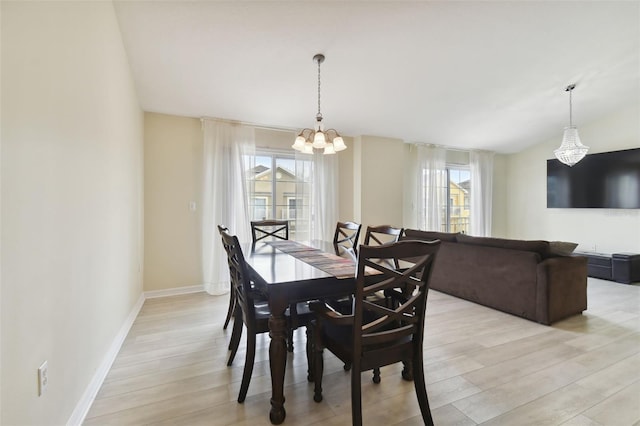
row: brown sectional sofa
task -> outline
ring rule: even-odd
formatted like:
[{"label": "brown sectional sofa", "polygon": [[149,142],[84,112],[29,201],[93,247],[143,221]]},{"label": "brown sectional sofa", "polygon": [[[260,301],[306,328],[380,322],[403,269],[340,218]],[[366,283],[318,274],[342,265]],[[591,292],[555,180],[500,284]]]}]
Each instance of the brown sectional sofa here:
[{"label": "brown sectional sofa", "polygon": [[441,240],[441,247],[432,271],[430,285],[432,289],[547,325],[573,315],[579,314],[587,308],[587,261],[586,257],[554,255],[548,241],[531,241],[476,237],[460,234],[432,232],[406,229],[402,239]]}]

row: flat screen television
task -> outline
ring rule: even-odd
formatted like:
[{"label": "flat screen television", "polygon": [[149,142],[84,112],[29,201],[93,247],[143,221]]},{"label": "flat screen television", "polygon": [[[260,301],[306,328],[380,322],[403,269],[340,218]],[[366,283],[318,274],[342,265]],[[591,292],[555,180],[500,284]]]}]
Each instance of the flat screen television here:
[{"label": "flat screen television", "polygon": [[563,164],[557,159],[547,160],[547,208],[598,208],[621,209],[640,209],[640,148],[588,155],[572,167]]}]

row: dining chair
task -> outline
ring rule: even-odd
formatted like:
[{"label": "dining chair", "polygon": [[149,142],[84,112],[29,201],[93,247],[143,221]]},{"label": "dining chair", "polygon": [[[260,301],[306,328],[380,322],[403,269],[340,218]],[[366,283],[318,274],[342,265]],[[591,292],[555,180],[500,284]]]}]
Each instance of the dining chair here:
[{"label": "dining chair", "polygon": [[[238,349],[244,324],[247,330],[247,344],[243,375],[238,398],[239,403],[244,402],[250,382],[254,364],[257,334],[269,332],[268,322],[271,315],[267,301],[261,300],[261,296],[253,286],[249,277],[248,268],[239,241],[235,235],[230,235],[227,230],[221,230],[222,243],[226,251],[231,280],[232,288],[236,296],[236,306],[234,310],[234,323],[230,346],[231,353],[227,363],[228,367],[232,364]],[[307,325],[311,319],[312,315],[306,303],[298,303],[296,323],[292,324],[289,310],[286,314],[289,328],[302,325]]]},{"label": "dining chair", "polygon": [[[361,372],[400,362],[404,364],[402,379],[413,381],[423,420],[426,425],[433,425],[425,383],[423,361],[423,339],[426,304],[432,266],[441,242],[411,241],[407,240],[380,246],[360,246],[357,266],[354,310],[349,314],[341,314],[320,301],[310,305],[316,317],[311,326],[313,356],[309,368],[314,372],[311,378],[314,382],[314,401],[322,402],[323,349],[328,349],[342,361],[351,365],[351,397],[353,425],[362,425],[361,386]],[[367,296],[383,289],[395,303],[386,306],[370,302]],[[380,259],[389,260],[403,260],[403,270],[393,267],[397,262],[379,262]],[[365,275],[365,271],[374,271],[378,273]],[[379,379],[374,376],[373,383],[379,383]]]},{"label": "dining chair", "polygon": [[252,241],[255,242],[271,237],[274,239],[289,240],[289,220],[262,220],[260,221],[251,221]]},{"label": "dining chair", "polygon": [[379,226],[368,226],[365,233],[364,245],[370,246],[371,245],[380,245],[393,242],[397,242],[400,236],[403,232],[403,228],[396,228],[392,226],[386,225],[381,225]]},{"label": "dining chair", "polygon": [[349,222],[337,222],[336,228],[333,241],[334,249],[337,255],[342,255],[344,250],[348,253],[353,253],[354,259],[357,255],[357,246],[362,225],[360,224],[348,221]]}]

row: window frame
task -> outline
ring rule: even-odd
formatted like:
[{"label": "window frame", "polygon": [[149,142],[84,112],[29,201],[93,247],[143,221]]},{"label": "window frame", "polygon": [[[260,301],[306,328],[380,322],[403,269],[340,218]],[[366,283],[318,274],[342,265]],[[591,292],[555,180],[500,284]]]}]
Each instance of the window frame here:
[{"label": "window frame", "polygon": [[[451,184],[454,183],[459,186],[459,182],[452,181],[451,176],[451,171],[463,171],[469,173],[469,181],[471,181],[471,173],[469,165],[448,163],[445,166],[446,183],[445,185],[446,189],[445,200],[448,200],[445,204],[445,216],[442,224],[443,232],[457,232],[468,233],[470,229],[470,219],[472,214],[470,204],[465,203],[465,200],[470,199],[470,191],[463,195],[462,204],[454,205],[454,196],[451,191]],[[452,224],[452,218],[451,214],[454,209],[458,209],[460,214],[453,217],[466,219],[463,226],[457,223],[457,227],[463,228],[463,231],[455,230]],[[469,215],[465,217],[462,213],[466,210],[469,210]],[[464,190],[462,186],[460,190]]]}]

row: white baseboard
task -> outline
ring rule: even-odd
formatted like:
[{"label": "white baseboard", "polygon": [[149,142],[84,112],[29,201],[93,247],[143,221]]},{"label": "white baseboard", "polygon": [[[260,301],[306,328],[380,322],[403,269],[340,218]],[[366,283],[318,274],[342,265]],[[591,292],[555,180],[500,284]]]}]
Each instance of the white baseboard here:
[{"label": "white baseboard", "polygon": [[203,285],[196,285],[194,286],[180,287],[168,289],[148,291],[143,293],[146,299],[165,297],[177,295],[194,293],[198,292],[202,292],[205,290]]},{"label": "white baseboard", "polygon": [[81,426],[95,398],[120,350],[125,339],[140,311],[146,299],[193,293],[204,291],[204,285],[195,285],[197,286],[180,287],[171,289],[143,292],[138,299],[112,343],[103,360],[73,412],[67,423],[67,426]]},{"label": "white baseboard", "polygon": [[103,360],[73,412],[67,423],[67,426],[80,426],[84,420],[115,359],[128,333],[144,303],[145,295],[141,294],[112,343]]}]

